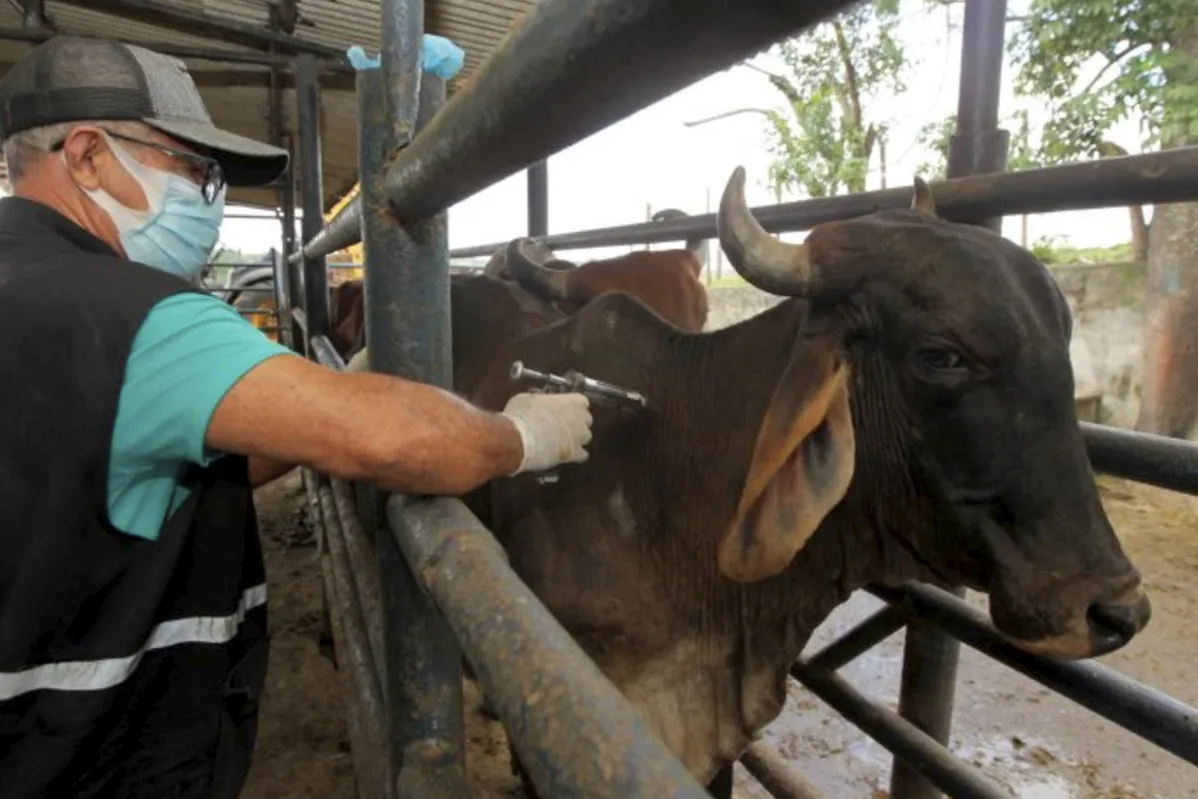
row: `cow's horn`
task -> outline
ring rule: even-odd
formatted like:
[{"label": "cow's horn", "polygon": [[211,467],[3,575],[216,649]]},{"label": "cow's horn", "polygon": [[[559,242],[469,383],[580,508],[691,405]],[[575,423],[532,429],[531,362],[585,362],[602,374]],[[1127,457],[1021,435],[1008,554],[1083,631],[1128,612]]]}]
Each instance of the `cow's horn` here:
[{"label": "cow's horn", "polygon": [[936,216],[937,214],[935,203],[931,190],[927,183],[917,175],[913,181],[913,195],[911,209],[925,213],[931,216]]},{"label": "cow's horn", "polygon": [[732,174],[722,196],[717,216],[717,231],[721,245],[731,264],[745,280],[762,290],[781,296],[802,296],[811,292],[812,267],[806,246],[782,242],[767,233],[755,219],[747,206],[744,195],[745,171],[743,167],[737,167]]},{"label": "cow's horn", "polygon": [[508,245],[506,253],[507,269],[517,284],[540,297],[550,300],[564,300],[569,298],[571,272],[551,269],[535,261],[525,249],[531,240],[527,238],[519,238],[511,241]]}]

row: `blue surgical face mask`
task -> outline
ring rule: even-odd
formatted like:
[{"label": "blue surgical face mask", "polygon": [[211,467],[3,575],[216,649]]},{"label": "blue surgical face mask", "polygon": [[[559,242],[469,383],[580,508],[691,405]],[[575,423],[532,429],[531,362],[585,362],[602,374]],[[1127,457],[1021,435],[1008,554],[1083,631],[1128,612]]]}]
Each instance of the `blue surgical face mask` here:
[{"label": "blue surgical face mask", "polygon": [[187,178],[145,165],[133,158],[122,145],[105,136],[112,153],[143,190],[149,207],[144,211],[132,210],[101,189],[83,191],[113,220],[128,259],[155,267],[194,283],[199,283],[209,256],[217,243],[224,210],[225,190],[210,204],[204,199],[201,187]]}]

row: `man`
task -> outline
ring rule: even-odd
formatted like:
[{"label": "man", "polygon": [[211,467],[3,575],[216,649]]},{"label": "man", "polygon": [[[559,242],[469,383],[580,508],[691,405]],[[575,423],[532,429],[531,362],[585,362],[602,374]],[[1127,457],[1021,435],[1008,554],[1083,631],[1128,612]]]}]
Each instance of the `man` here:
[{"label": "man", "polygon": [[585,460],[591,420],[585,397],[519,394],[501,414],[486,413],[436,388],[375,374],[337,374],[272,343],[226,305],[194,289],[222,223],[225,186],[269,184],[286,168],[286,152],[215,129],[183,64],[150,51],[98,40],[58,37],[29,51],[0,82],[0,135],[15,196],[0,201],[0,375],[4,405],[0,423],[0,743],[0,794],[7,799],[30,797],[235,797],[248,769],[266,663],[265,586],[251,491],[298,464],[399,492],[462,494],[495,477]]}]

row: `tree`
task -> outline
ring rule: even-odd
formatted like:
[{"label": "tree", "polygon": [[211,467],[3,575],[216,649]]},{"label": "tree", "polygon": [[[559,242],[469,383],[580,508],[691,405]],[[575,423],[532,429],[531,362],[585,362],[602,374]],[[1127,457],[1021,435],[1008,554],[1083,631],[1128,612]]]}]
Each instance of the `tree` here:
[{"label": "tree", "polygon": [[864,190],[870,161],[876,151],[885,151],[886,120],[869,119],[869,101],[882,94],[897,94],[907,91],[902,79],[906,57],[894,33],[898,23],[898,0],[873,0],[861,3],[770,50],[785,67],[785,75],[748,63],[743,65],[762,73],[779,93],[785,105],[772,109],[743,108],[687,124],[702,124],[737,114],[752,113],[765,115],[772,163],[769,172],[769,184],[780,202],[784,192],[817,198]]},{"label": "tree", "polygon": [[[1021,109],[1000,125],[1010,132],[1006,170],[1011,171],[1040,168],[1046,165],[1040,144],[1034,140],[1027,110]],[[956,116],[950,116],[941,120],[925,124],[919,133],[918,142],[933,154],[933,160],[922,165],[919,174],[929,180],[944,180],[947,173],[949,143],[956,129]],[[1023,214],[1021,218],[1021,246],[1028,247],[1028,214]]]},{"label": "tree", "polygon": [[[1043,153],[1053,158],[1106,157],[1127,152],[1108,138],[1112,127],[1126,119],[1140,120],[1141,149],[1168,149],[1198,142],[1198,4],[1192,0],[1032,0],[1028,14],[1009,44],[1017,68],[1016,91],[1048,98],[1052,118],[1045,128]],[[1198,416],[1195,392],[1198,387],[1198,204],[1170,204],[1155,207],[1151,227],[1133,210],[1133,234],[1145,245],[1148,267],[1144,374],[1138,429],[1175,437],[1188,437]],[[1096,72],[1085,79],[1087,68]]]}]

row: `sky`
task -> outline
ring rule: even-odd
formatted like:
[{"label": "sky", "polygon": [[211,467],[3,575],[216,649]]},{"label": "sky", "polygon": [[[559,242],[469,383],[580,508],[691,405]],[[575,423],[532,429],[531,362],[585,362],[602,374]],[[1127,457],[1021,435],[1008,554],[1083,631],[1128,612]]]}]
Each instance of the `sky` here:
[{"label": "sky", "polygon": [[[683,124],[741,107],[779,107],[780,97],[759,72],[737,66],[700,81],[549,158],[549,230],[558,233],[645,221],[648,209],[679,208],[691,214],[713,210],[733,168],[743,165],[748,173],[747,198],[750,206],[774,202],[765,182],[769,160],[762,116],[749,113],[690,128]],[[872,118],[891,122],[887,172],[890,186],[905,185],[930,155],[916,143],[921,126],[953,114],[956,108],[961,51],[959,5],[954,12],[955,30],[948,33],[944,9],[926,11],[923,0],[902,0],[899,34],[912,65],[905,95],[879,99],[866,109]],[[522,170],[449,210],[450,248],[504,241],[526,233],[526,177]],[[1044,236],[1079,247],[1106,246],[1130,239],[1125,208],[1036,215],[1029,218],[1029,244]],[[277,222],[230,220],[222,227],[222,243],[231,250],[262,251],[276,245],[279,235]],[[1014,72],[1009,63],[1004,66],[1001,117],[1027,107],[1034,128],[1046,115],[1043,104],[1019,99],[1013,93]],[[1133,152],[1139,150],[1137,124],[1128,123],[1110,136]],[[569,251],[571,258],[601,257],[628,250],[624,247]],[[1021,219],[1012,216],[1004,221],[1004,235],[1019,240]],[[875,162],[867,179],[867,189],[880,188],[880,175]],[[1008,15],[1019,15],[1028,0],[1009,0]],[[769,69],[772,59],[762,55],[753,62]]]}]

